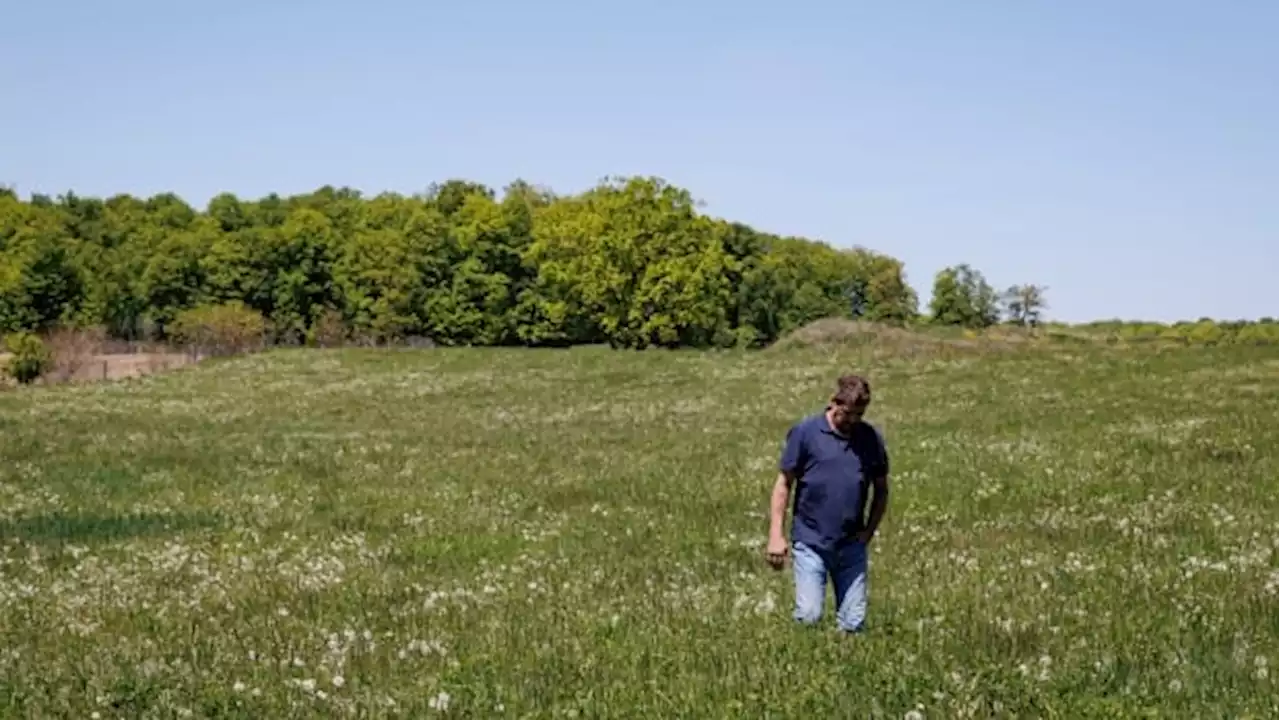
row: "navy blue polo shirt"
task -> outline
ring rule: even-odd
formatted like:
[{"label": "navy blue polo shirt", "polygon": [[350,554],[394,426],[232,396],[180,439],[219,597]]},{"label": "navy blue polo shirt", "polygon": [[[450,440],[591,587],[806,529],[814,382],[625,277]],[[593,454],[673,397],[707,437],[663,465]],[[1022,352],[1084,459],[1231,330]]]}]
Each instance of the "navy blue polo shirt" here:
[{"label": "navy blue polo shirt", "polygon": [[889,474],[888,454],[879,430],[865,421],[857,423],[846,438],[833,430],[824,411],[804,418],[789,429],[780,460],[780,469],[794,474],[796,481],[793,515],[792,540],[820,550],[830,550],[848,541],[865,527],[864,509],[868,486],[873,476]]}]

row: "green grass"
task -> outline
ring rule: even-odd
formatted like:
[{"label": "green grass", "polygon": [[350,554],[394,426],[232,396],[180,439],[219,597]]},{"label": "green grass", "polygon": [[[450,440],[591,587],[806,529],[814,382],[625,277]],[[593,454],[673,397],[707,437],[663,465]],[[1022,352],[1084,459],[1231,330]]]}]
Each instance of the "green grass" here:
[{"label": "green grass", "polygon": [[[420,717],[444,714],[457,717],[1264,717],[1277,713],[1277,362],[1274,348],[1123,350],[1085,346],[921,354],[900,361],[868,350],[815,349],[734,354],[570,350],[278,351],[114,384],[23,389],[0,396],[0,717]],[[876,396],[869,416],[886,434],[895,467],[891,507],[871,553],[869,633],[845,638],[835,632],[829,602],[820,629],[793,625],[791,571],[772,572],[763,560],[768,494],[783,432],[799,415],[820,408],[837,373],[869,373]]]}]

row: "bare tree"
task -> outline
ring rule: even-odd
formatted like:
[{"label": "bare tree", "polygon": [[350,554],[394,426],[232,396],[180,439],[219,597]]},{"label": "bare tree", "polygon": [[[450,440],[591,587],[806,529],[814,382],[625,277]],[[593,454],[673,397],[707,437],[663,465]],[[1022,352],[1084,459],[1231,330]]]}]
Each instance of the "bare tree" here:
[{"label": "bare tree", "polygon": [[1006,314],[1011,321],[1019,325],[1034,327],[1039,325],[1043,311],[1048,307],[1045,299],[1046,287],[1032,284],[1010,286],[1003,294]]}]

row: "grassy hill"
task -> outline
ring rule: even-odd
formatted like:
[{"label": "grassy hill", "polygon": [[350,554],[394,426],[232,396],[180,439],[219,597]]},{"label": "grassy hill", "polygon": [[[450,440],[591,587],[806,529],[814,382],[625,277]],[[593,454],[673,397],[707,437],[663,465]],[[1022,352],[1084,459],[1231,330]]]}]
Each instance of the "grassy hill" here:
[{"label": "grassy hill", "polygon": [[[0,716],[203,717],[488,717],[965,717],[1255,717],[1277,713],[1277,360],[1274,346],[1183,348],[975,342],[901,337],[857,342],[798,341],[758,353],[484,350],[280,350],[117,383],[29,388],[0,397]],[[895,467],[892,503],[871,557],[869,633],[848,639],[833,632],[829,606],[821,629],[792,626],[790,570],[774,573],[763,563],[767,499],[782,435],[796,417],[820,408],[837,373],[867,372],[876,395],[869,418],[884,429]]]}]

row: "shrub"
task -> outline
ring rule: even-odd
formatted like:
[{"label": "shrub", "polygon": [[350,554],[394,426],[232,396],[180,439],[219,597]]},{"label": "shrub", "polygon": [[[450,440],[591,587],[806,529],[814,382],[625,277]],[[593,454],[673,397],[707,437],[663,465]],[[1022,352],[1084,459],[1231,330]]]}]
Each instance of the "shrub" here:
[{"label": "shrub", "polygon": [[1236,335],[1236,342],[1241,344],[1258,345],[1276,344],[1278,340],[1278,326],[1274,323],[1269,323],[1264,321],[1248,325],[1240,329]]},{"label": "shrub", "polygon": [[307,344],[314,347],[328,348],[344,346],[348,338],[348,332],[342,314],[334,309],[327,309],[317,319],[307,334]]},{"label": "shrub", "polygon": [[8,374],[21,384],[28,384],[33,382],[53,367],[53,355],[37,335],[29,332],[17,332],[6,337],[5,344],[11,356],[5,368]]},{"label": "shrub", "polygon": [[228,355],[242,353],[262,346],[266,323],[261,314],[238,301],[233,301],[222,305],[205,305],[183,311],[177,314],[168,329],[170,336],[179,343],[190,346],[203,355]]}]

